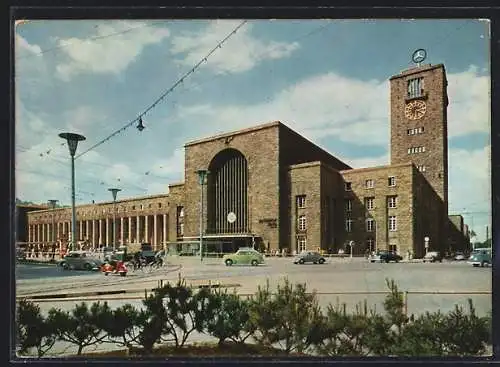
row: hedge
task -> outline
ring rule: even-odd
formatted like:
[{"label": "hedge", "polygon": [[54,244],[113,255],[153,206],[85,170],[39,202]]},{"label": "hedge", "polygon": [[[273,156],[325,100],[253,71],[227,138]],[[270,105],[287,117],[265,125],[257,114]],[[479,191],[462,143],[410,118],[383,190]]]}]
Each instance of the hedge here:
[{"label": "hedge", "polygon": [[347,312],[346,303],[329,304],[323,311],[318,304],[316,292],[308,293],[305,284],[291,284],[286,278],[278,286],[276,292],[271,292],[268,282],[247,300],[226,290],[203,288],[195,291],[180,279],[174,284],[169,283],[157,289],[143,300],[143,310],[128,304],[112,310],[106,302],[95,302],[89,307],[85,302],[78,304],[69,313],[54,307],[50,309],[47,316],[42,316],[39,306],[28,300],[20,300],[17,309],[17,352],[19,356],[32,355],[34,351],[38,357],[47,356],[57,341],[65,341],[77,346],[77,355],[82,355],[86,347],[103,343],[108,343],[146,354],[151,354],[156,345],[167,344],[179,349],[188,344],[193,331],[216,337],[221,344],[229,340],[243,345],[248,342],[265,347],[278,347],[287,354],[308,354],[318,356],[467,356],[482,355],[491,343],[491,314],[485,317],[478,317],[469,298],[467,311],[457,305],[453,311],[445,314],[439,311],[410,317],[404,314],[403,295],[393,280],[386,280],[389,292],[384,302],[384,313],[378,313],[364,301],[356,306],[355,311]]}]

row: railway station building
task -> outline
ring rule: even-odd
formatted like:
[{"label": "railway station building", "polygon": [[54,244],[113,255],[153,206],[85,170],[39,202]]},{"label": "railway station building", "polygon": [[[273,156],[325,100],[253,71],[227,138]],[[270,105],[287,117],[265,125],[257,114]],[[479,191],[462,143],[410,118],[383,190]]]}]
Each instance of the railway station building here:
[{"label": "railway station building", "polygon": [[[232,251],[242,246],[253,246],[264,251],[285,251],[289,253],[318,249],[334,253],[341,248],[359,254],[378,249],[394,250],[403,255],[423,256],[426,250],[448,251],[450,244],[448,231],[451,227],[448,210],[447,81],[444,65],[420,65],[390,77],[390,160],[385,166],[358,168],[352,167],[299,134],[282,122],[276,121],[185,143],[184,182],[170,184],[165,194],[116,201],[116,208],[111,201],[77,206],[77,240],[87,240],[93,245],[117,243],[148,242],[157,248],[167,246],[174,252],[198,250],[201,227],[204,251]],[[71,207],[28,212],[28,242],[44,242],[55,238],[68,242],[71,222]],[[469,245],[464,232],[453,240],[454,249]],[[112,223],[114,207],[116,211],[117,240],[112,239]],[[200,172],[208,172],[204,181],[200,180]]]}]

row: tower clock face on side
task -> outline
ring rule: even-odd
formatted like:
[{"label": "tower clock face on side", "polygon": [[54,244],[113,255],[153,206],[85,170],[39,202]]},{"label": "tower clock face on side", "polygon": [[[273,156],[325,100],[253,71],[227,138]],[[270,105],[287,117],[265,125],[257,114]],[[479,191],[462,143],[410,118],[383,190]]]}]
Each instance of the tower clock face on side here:
[{"label": "tower clock face on side", "polygon": [[419,100],[415,100],[406,104],[405,109],[405,115],[408,119],[412,120],[416,120],[421,118],[425,115],[426,111],[426,105],[424,101]]}]

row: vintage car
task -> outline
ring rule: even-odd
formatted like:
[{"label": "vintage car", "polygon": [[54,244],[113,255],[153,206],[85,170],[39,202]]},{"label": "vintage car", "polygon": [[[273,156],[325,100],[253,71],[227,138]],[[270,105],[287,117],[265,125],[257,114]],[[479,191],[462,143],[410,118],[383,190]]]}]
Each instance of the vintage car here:
[{"label": "vintage car", "polygon": [[226,266],[232,266],[233,264],[242,265],[249,265],[256,266],[264,263],[264,256],[260,253],[254,249],[250,247],[246,248],[241,248],[235,253],[231,254],[227,254],[223,256],[223,261]]},{"label": "vintage car", "polygon": [[402,257],[396,253],[391,251],[381,250],[380,250],[375,253],[369,257],[369,261],[373,263],[376,262],[383,262],[388,263],[392,261],[396,262],[396,263],[402,260]]},{"label": "vintage car", "polygon": [[95,270],[99,270],[102,264],[101,260],[97,258],[92,256],[88,253],[84,251],[70,251],[65,257],[58,262],[58,266],[65,270],[89,270],[87,271]]},{"label": "vintage car", "polygon": [[440,252],[436,251],[430,251],[426,253],[422,260],[424,263],[427,262],[442,262],[443,258]]},{"label": "vintage car", "polygon": [[311,262],[314,264],[321,264],[325,263],[325,259],[319,252],[313,251],[304,251],[297,255],[294,259],[294,264],[303,264],[307,262]]},{"label": "vintage car", "polygon": [[491,266],[492,262],[491,249],[489,248],[478,248],[474,250],[473,250],[467,262],[469,264],[474,266],[475,267],[480,267]]}]

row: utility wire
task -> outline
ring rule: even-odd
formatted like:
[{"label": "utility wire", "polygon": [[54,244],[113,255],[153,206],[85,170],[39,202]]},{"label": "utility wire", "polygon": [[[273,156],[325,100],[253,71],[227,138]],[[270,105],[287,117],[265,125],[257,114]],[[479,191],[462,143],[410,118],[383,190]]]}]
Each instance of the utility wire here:
[{"label": "utility wire", "polygon": [[[215,74],[201,81],[190,87],[186,87],[186,83],[182,84],[183,89],[177,92],[177,94],[182,94],[194,89],[199,86],[204,85],[217,79],[231,75],[231,71],[230,73]],[[290,42],[297,42],[323,31],[327,28],[331,26],[335,23],[333,20],[329,20],[326,24],[323,24],[313,29],[290,40]],[[278,44],[273,46],[266,50],[255,55],[256,58],[261,58],[266,55],[270,54],[279,48],[281,45]],[[42,155],[50,154],[52,149],[48,149],[43,153],[39,153]],[[176,101],[172,105],[177,105],[180,103]],[[66,145],[66,143],[61,143],[61,145]],[[273,67],[269,69],[272,71]],[[137,118],[134,122],[138,121]],[[239,65],[244,62],[241,62]]]},{"label": "utility wire", "polygon": [[89,148],[75,157],[77,159],[88,152],[92,150],[111,139],[113,137],[120,133],[140,120],[161,101],[176,88],[179,84],[183,83],[186,78],[197,70],[202,63],[207,62],[207,60],[216,50],[221,48],[223,44],[239,30],[247,22],[246,20],[242,22],[220,42],[204,57],[190,70],[186,73],[171,87],[164,93],[152,104],[147,108],[136,118],[111,134],[107,137]]}]

